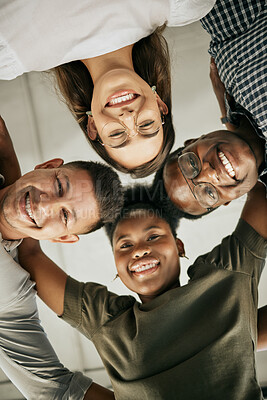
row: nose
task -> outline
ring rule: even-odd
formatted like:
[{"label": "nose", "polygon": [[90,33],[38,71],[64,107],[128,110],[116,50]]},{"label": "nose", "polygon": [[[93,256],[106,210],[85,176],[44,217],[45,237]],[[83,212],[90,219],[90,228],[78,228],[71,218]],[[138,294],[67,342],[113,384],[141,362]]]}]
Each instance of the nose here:
[{"label": "nose", "polygon": [[120,121],[122,121],[124,125],[128,128],[129,132],[128,134],[131,138],[132,137],[138,134],[135,123],[135,112],[127,109],[125,109],[119,117]]},{"label": "nose", "polygon": [[39,210],[40,216],[43,221],[47,219],[48,218],[53,218],[56,214],[57,216],[58,212],[62,206],[61,206],[59,201],[57,201],[54,197],[44,193],[43,192],[40,196],[39,203]]},{"label": "nose", "polygon": [[194,180],[197,182],[204,182],[211,183],[214,185],[218,184],[219,180],[219,178],[217,174],[216,169],[213,168],[209,162],[205,162],[202,164],[202,168],[199,174]]},{"label": "nose", "polygon": [[150,254],[151,252],[151,251],[150,247],[146,246],[139,246],[139,247],[135,249],[133,256],[134,259],[137,259],[145,256]]}]

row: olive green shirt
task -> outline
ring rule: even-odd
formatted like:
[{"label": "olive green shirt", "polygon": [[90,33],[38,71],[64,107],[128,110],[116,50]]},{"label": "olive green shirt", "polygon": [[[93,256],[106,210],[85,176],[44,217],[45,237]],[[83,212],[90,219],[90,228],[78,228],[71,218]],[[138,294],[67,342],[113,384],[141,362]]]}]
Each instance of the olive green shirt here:
[{"label": "olive green shirt", "polygon": [[200,256],[188,270],[190,279],[187,285],[170,290],[145,304],[141,304],[131,296],[119,296],[108,291],[106,287],[95,283],[81,283],[69,277],[66,287],[63,319],[79,330],[94,343],[109,374],[117,400],[180,400],[254,400],[263,399],[256,375],[254,352],[256,348],[257,332],[257,307],[258,299],[257,288],[266,255],[267,243],[253,228],[241,219],[234,233],[223,239],[222,243],[207,254]]}]

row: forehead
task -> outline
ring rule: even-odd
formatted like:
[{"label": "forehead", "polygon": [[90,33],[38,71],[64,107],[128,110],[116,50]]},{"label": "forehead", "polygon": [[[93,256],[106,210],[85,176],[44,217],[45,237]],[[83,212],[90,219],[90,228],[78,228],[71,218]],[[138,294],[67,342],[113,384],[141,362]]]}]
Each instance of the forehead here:
[{"label": "forehead", "polygon": [[147,162],[154,160],[160,152],[162,150],[164,133],[163,135],[163,127],[161,126],[159,131],[157,135],[152,137],[146,137],[139,134],[129,138],[128,139],[124,146],[117,148],[111,148],[107,146],[106,150],[109,156],[115,161],[126,168],[131,169],[137,168]]},{"label": "forehead", "polygon": [[167,229],[172,230],[166,220],[162,218],[159,210],[155,210],[151,209],[150,210],[140,209],[135,210],[131,211],[130,215],[120,220],[117,225],[114,232],[113,238],[113,242],[117,241],[121,236],[132,236],[142,234],[148,230],[153,227],[158,227],[163,229]]},{"label": "forehead", "polygon": [[71,186],[80,192],[95,192],[94,184],[92,179],[89,173],[85,170],[79,168],[71,167],[66,167],[64,166],[55,170],[56,173],[63,176],[67,179],[68,179]]},{"label": "forehead", "polygon": [[95,192],[93,181],[89,173],[85,170],[74,168],[62,167],[64,168],[59,168],[59,178],[62,177],[69,181],[69,188],[68,197],[72,205],[77,217],[76,222],[73,227],[73,233],[83,233],[89,231],[91,227],[95,225],[99,221],[100,217],[99,207]]}]

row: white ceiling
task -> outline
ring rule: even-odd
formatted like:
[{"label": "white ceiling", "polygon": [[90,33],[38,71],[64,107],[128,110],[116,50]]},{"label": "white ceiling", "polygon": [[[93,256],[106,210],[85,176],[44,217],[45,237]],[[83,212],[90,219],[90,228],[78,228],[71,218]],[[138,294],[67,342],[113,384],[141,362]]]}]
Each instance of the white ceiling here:
[{"label": "white ceiling", "polygon": [[[11,81],[0,81],[0,109],[10,131],[24,173],[32,169],[36,164],[54,157],[61,157],[66,161],[78,159],[100,160],[87,143],[80,129],[64,105],[59,102],[53,91],[49,75],[44,73],[30,73]],[[176,130],[175,148],[182,144],[184,140],[221,128],[219,110],[209,80],[209,57],[207,53],[209,37],[201,28],[199,22],[185,27],[167,29],[166,34],[170,46],[172,62],[172,82],[174,122]],[[110,290],[123,294],[129,292],[118,280],[112,282],[116,272],[110,246],[104,232],[101,230],[84,237],[75,245],[63,245],[44,242],[43,247],[47,254],[77,280],[100,282],[107,285]],[[71,369],[84,371],[99,383],[105,385],[109,382],[100,359],[91,343],[77,332],[59,319],[44,305],[40,301],[40,313],[42,322],[59,357],[64,364]],[[233,231],[245,200],[241,198],[222,208],[199,221],[182,221],[177,235],[184,241],[189,261],[183,259],[181,281],[184,285],[187,281],[186,270],[197,256],[208,251],[224,237]],[[267,352],[257,353],[257,364],[259,379],[263,385],[267,385]],[[7,383],[0,385],[0,400],[14,400],[23,398],[16,389]],[[260,305],[267,305],[267,272],[265,269],[260,284]],[[131,182],[130,177],[121,175],[123,183]],[[7,379],[0,372],[0,382]],[[151,176],[143,181],[150,182]]]}]

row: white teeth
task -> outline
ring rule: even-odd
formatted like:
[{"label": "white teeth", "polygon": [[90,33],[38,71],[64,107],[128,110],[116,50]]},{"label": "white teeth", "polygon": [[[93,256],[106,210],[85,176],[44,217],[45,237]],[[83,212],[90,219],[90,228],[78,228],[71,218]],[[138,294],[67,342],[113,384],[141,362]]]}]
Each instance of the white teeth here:
[{"label": "white teeth", "polygon": [[128,101],[133,99],[135,95],[133,93],[129,93],[129,94],[115,98],[111,100],[110,100],[109,104],[112,105],[113,105],[123,102]]},{"label": "white teeth", "polygon": [[231,178],[233,178],[235,177],[235,173],[233,168],[230,162],[222,151],[220,151],[219,150],[218,155],[226,171]]},{"label": "white teeth", "polygon": [[27,194],[26,197],[25,204],[25,208],[28,215],[33,221],[34,219],[34,218],[31,208],[29,194]]},{"label": "white teeth", "polygon": [[132,272],[142,272],[149,269],[153,268],[158,264],[154,263],[149,264],[145,265],[139,267]]}]

